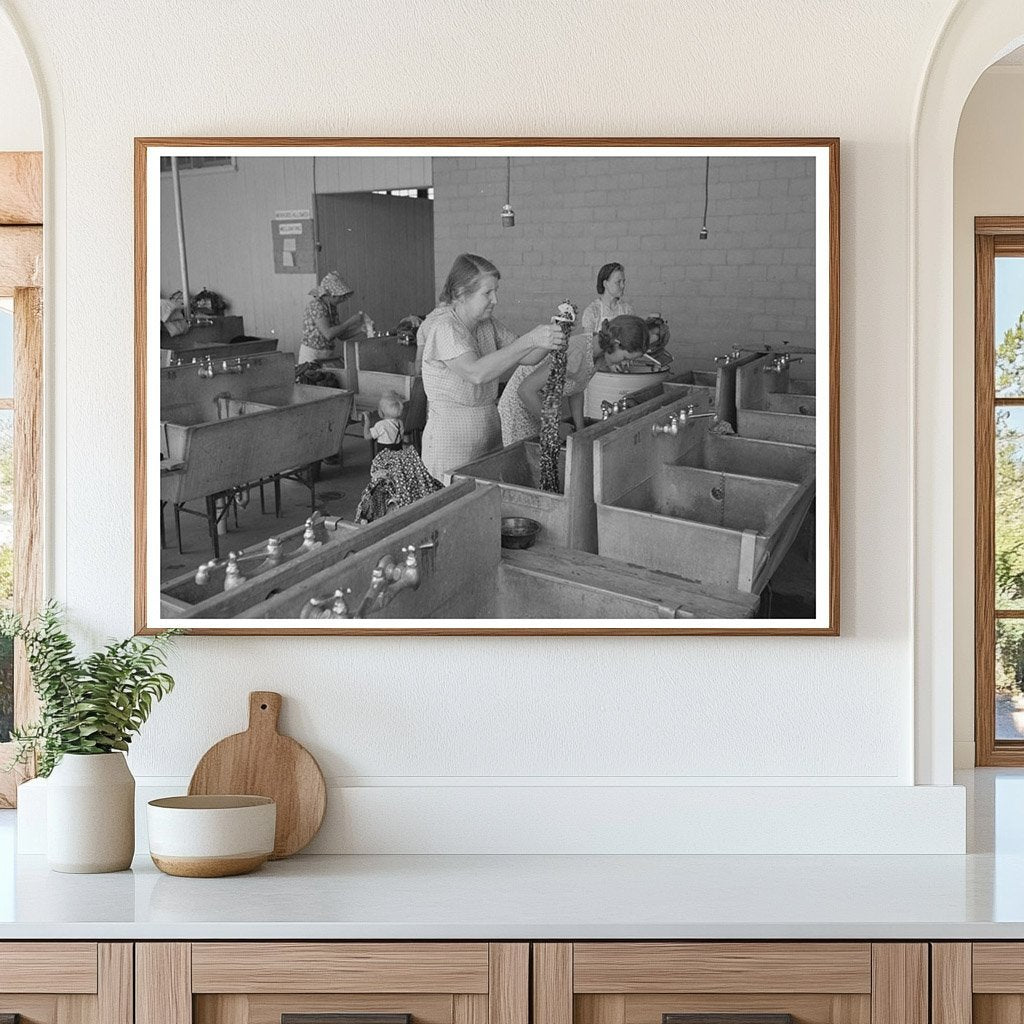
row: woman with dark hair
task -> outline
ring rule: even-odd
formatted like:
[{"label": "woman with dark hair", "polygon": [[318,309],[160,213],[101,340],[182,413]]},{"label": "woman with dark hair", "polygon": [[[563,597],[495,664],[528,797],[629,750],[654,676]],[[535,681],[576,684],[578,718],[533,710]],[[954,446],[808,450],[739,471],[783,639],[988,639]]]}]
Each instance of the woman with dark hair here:
[{"label": "woman with dark hair", "polygon": [[626,283],[623,265],[617,262],[612,262],[601,266],[597,276],[597,288],[598,298],[591,302],[584,310],[581,317],[581,327],[585,333],[595,334],[605,321],[610,321],[618,316],[634,314],[634,308],[623,299]]},{"label": "woman with dark hair", "polygon": [[495,265],[481,256],[465,253],[456,258],[439,297],[439,304],[426,318],[417,333],[418,348],[417,363],[422,365],[422,378],[428,404],[427,420],[423,435],[422,458],[429,472],[438,480],[463,465],[501,447],[501,427],[496,405],[499,377],[520,364],[533,365],[564,345],[560,328],[551,323],[540,325],[521,337],[517,337],[493,316],[500,274]]},{"label": "woman with dark hair", "polygon": [[[605,367],[611,367],[640,355],[648,344],[649,334],[645,321],[633,315],[621,315],[602,325],[595,334],[584,332],[570,337],[568,346],[565,396],[574,431],[584,427],[584,393],[600,362]],[[498,403],[502,433],[502,443],[506,446],[537,435],[541,426],[540,416],[543,390],[551,361],[546,359],[535,368],[521,366],[513,373]]]}]

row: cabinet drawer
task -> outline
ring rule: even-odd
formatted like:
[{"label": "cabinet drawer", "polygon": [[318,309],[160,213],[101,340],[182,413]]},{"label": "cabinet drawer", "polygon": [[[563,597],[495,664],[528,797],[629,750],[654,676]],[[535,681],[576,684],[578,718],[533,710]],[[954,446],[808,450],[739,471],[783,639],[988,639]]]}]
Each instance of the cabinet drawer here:
[{"label": "cabinet drawer", "polygon": [[928,1018],[928,950],[924,944],[741,942],[597,942],[568,944],[540,943],[534,945],[533,977],[534,1024],[908,1024],[925,1024]]},{"label": "cabinet drawer", "polygon": [[752,993],[871,993],[871,944],[721,943],[578,943],[574,945],[573,987],[575,993],[644,993],[667,992]]},{"label": "cabinet drawer", "polygon": [[306,993],[313,992],[336,993],[382,992],[428,993],[488,993],[489,955],[487,943],[196,943],[192,945],[192,984],[194,993]]},{"label": "cabinet drawer", "polygon": [[206,942],[202,943],[141,943],[136,947],[137,1024],[404,1024],[407,1017],[410,1024],[529,1024],[529,945],[524,943],[435,942],[350,943],[340,942]]},{"label": "cabinet drawer", "polygon": [[97,992],[98,975],[97,944],[86,942],[12,942],[0,944],[0,993],[38,993],[93,994]]}]

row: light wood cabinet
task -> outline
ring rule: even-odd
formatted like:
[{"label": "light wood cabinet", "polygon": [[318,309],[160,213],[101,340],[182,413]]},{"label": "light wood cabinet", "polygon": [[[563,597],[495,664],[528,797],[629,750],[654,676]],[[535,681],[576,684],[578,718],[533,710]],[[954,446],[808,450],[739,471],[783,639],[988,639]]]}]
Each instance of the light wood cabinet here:
[{"label": "light wood cabinet", "polygon": [[413,1024],[529,1024],[529,945],[525,943],[449,942],[353,943],[269,942],[141,943],[136,946],[136,1024],[281,1024],[285,1015],[289,1024],[400,1024],[406,1014]]},{"label": "light wood cabinet", "polygon": [[12,1017],[24,1024],[132,1024],[133,948],[130,943],[61,942],[11,942],[0,944],[0,1018]]},{"label": "light wood cabinet", "polygon": [[978,942],[974,943],[933,943],[933,1024],[1013,1024],[1024,1020],[1024,942]]},{"label": "light wood cabinet", "polygon": [[717,1024],[784,1024],[789,1014],[794,1024],[928,1024],[928,947],[922,943],[650,942],[538,943],[533,946],[533,1024],[713,1024],[705,1015],[714,1014]]}]

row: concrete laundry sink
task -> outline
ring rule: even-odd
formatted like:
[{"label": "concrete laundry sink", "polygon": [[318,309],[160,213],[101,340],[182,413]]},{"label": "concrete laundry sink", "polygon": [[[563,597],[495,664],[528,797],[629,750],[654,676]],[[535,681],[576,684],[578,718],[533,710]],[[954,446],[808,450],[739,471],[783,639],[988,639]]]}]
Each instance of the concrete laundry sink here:
[{"label": "concrete laundry sink", "polygon": [[793,542],[814,497],[815,457],[813,448],[708,432],[709,419],[694,420],[680,427],[678,435],[652,434],[651,427],[664,421],[671,405],[648,415],[626,430],[599,441],[595,453],[595,496],[598,521],[599,555],[678,575],[695,585],[710,588],[733,588],[746,593],[759,593]]},{"label": "concrete laundry sink", "polygon": [[[385,518],[373,526],[385,531],[390,519],[393,529],[370,545],[353,550],[359,538],[355,534],[342,543],[330,543],[292,562],[293,584],[251,607],[238,608],[241,587],[229,595],[236,617],[264,619],[302,619],[312,626],[352,628],[347,618],[327,615],[339,590],[344,597],[348,616],[362,608],[364,620],[423,619],[528,619],[747,618],[757,607],[756,597],[724,591],[705,591],[664,573],[624,565],[593,554],[539,546],[526,551],[503,551],[500,546],[501,495],[497,486],[461,481],[446,489],[454,493],[417,517]],[[379,601],[366,600],[373,591],[373,570],[384,559],[399,562],[411,548],[415,553],[417,582],[390,594],[385,586],[378,591]],[[267,578],[255,581],[250,593],[266,587]],[[319,569],[298,576],[302,568]]]},{"label": "concrete laundry sink", "polygon": [[771,480],[801,482],[814,472],[815,463],[814,452],[806,447],[709,432],[706,421],[693,423],[689,428],[694,433],[694,443],[685,446],[681,455],[674,461],[675,465]]},{"label": "concrete laundry sink", "polygon": [[[469,479],[500,485],[502,516],[524,516],[540,523],[542,528],[537,543],[597,553],[597,524],[593,484],[593,450],[597,440],[675,399],[659,387],[656,395],[647,402],[594,423],[569,436],[559,457],[558,474],[562,487],[559,493],[546,492],[540,489],[539,443],[533,440],[521,441],[458,469],[452,475],[452,479]],[[710,399],[705,396],[691,399],[703,409],[710,408]]]},{"label": "concrete laundry sink", "polygon": [[161,493],[164,499],[179,503],[214,495],[337,454],[352,402],[351,392],[301,385],[290,385],[259,389],[251,396],[241,394],[240,377],[223,377],[219,383],[230,393],[210,399],[162,407],[162,448],[167,462],[178,468],[168,475]]},{"label": "concrete laundry sink", "polygon": [[740,369],[737,379],[737,401],[736,428],[739,435],[759,439],[812,446],[816,444],[816,405],[814,380],[793,380],[791,366],[787,364],[779,370],[777,358],[768,353],[762,360]]}]

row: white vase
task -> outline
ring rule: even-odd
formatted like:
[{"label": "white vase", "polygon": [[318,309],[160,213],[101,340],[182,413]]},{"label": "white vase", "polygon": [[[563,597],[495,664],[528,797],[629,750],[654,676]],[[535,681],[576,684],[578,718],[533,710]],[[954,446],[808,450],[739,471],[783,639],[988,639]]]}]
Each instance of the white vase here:
[{"label": "white vase", "polygon": [[52,870],[71,873],[96,873],[126,870],[133,859],[135,834],[134,817],[135,781],[121,752],[86,755],[65,754],[47,780],[47,862]]}]

